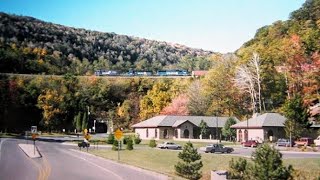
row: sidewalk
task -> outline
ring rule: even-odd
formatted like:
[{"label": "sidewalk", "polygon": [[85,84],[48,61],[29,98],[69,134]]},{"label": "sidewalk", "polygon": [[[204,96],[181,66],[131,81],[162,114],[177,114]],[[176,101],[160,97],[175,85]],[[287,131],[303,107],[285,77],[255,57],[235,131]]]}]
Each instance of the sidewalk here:
[{"label": "sidewalk", "polygon": [[31,158],[38,158],[42,157],[37,148],[36,146],[35,148],[33,144],[19,144],[19,146],[24,153]]}]

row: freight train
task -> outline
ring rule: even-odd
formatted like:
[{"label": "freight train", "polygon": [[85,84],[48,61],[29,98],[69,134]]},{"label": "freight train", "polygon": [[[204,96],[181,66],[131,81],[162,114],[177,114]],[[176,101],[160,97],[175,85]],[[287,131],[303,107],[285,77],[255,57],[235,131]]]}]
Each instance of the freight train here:
[{"label": "freight train", "polygon": [[111,70],[96,70],[95,73],[96,76],[190,76],[191,74],[186,70],[161,70],[157,71],[154,75],[154,73],[150,71],[137,71],[131,70],[125,73],[120,73],[119,71]]}]

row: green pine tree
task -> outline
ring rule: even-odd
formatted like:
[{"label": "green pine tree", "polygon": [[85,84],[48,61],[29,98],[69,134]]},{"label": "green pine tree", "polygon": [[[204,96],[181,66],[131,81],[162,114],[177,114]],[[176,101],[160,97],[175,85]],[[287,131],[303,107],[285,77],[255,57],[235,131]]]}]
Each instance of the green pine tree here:
[{"label": "green pine tree", "polygon": [[231,140],[231,138],[236,136],[236,129],[230,128],[232,125],[236,124],[236,123],[235,119],[231,117],[232,118],[228,118],[223,128],[222,129],[222,135],[226,137],[228,137],[229,140]]},{"label": "green pine tree", "polygon": [[258,180],[273,179],[291,179],[292,177],[293,169],[291,165],[287,167],[283,166],[282,161],[282,154],[276,149],[267,144],[264,144],[258,148],[253,154],[252,156],[253,162],[254,163],[250,171],[253,177]]},{"label": "green pine tree", "polygon": [[194,148],[192,143],[190,142],[189,142],[185,144],[185,145],[182,152],[179,152],[178,157],[183,161],[177,163],[179,164],[175,165],[175,170],[178,175],[188,179],[196,180],[201,178],[202,176],[200,169],[201,169],[203,165],[201,159],[201,155],[198,153],[196,148]]},{"label": "green pine tree", "polygon": [[87,113],[86,111],[83,115],[82,120],[82,130],[87,129],[88,121]]},{"label": "green pine tree", "polygon": [[82,127],[82,123],[81,114],[79,111],[78,114],[74,117],[74,121],[76,128],[78,132],[81,131]]},{"label": "green pine tree", "polygon": [[267,144],[262,144],[264,145],[259,146],[256,151],[252,155],[252,159],[253,163],[249,163],[246,159],[240,158],[236,161],[232,160],[229,165],[230,170],[229,171],[229,178],[233,179],[248,180],[252,179],[257,180],[272,180],[281,179],[285,180],[288,179],[292,179],[293,169],[291,165],[287,167],[283,166],[282,161],[282,154],[276,149]]},{"label": "green pine tree", "polygon": [[292,139],[296,139],[301,136],[303,132],[305,132],[310,125],[310,124],[308,120],[308,115],[307,108],[303,105],[303,101],[301,97],[302,96],[295,95],[292,99],[288,99],[282,108],[284,114],[287,119],[285,123],[285,129],[287,137],[290,137],[290,133],[292,138]]}]

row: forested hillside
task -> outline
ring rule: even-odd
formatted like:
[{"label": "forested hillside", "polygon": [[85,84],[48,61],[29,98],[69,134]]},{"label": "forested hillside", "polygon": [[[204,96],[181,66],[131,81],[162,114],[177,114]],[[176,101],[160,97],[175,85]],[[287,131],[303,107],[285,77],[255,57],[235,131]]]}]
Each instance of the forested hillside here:
[{"label": "forested hillside", "polygon": [[[261,63],[261,69],[263,80],[264,88],[273,87],[273,90],[269,91],[269,93],[275,90],[279,93],[274,92],[274,95],[279,96],[280,92],[285,93],[290,97],[294,94],[301,94],[308,105],[319,101],[320,63],[320,56],[319,52],[320,48],[320,0],[306,0],[302,7],[290,14],[289,20],[285,21],[277,21],[270,25],[258,29],[253,39],[247,42],[237,51],[237,55],[240,56],[243,61],[249,60],[253,52],[257,52],[262,60]],[[284,81],[287,91],[280,91],[276,88],[282,86]],[[265,96],[269,96],[267,91],[263,91]]]},{"label": "forested hillside", "polygon": [[[181,45],[162,42],[112,33],[105,33],[83,29],[79,29],[46,22],[31,17],[11,15],[0,12],[0,72],[31,73],[62,74],[69,72],[76,74],[90,74],[97,69],[110,69],[123,71],[127,71],[131,68],[139,70],[144,70],[155,71],[159,69],[168,69],[180,67],[178,64],[183,57],[191,59],[210,55],[212,52],[191,48]],[[201,67],[196,69],[202,69]]]},{"label": "forested hillside", "polygon": [[[160,114],[185,115],[232,116],[242,119],[249,118],[253,113],[276,112],[296,112],[296,108],[306,113],[309,118],[320,123],[320,113],[308,114],[311,107],[319,103],[320,95],[320,0],[307,0],[301,8],[291,13],[289,20],[276,22],[271,25],[258,29],[254,38],[246,43],[234,54],[223,55],[213,54],[208,57],[200,57],[211,53],[199,50],[195,50],[184,47],[176,47],[163,43],[130,37],[71,28],[39,21],[32,18],[1,14],[0,68],[1,72],[64,74],[64,77],[46,76],[36,78],[32,76],[6,75],[0,76],[0,129],[11,130],[17,127],[21,130],[33,124],[41,125],[41,128],[60,130],[66,128],[73,131],[75,127],[80,130],[92,126],[87,124],[98,118],[108,121],[119,127],[130,129],[132,124]],[[156,70],[160,68],[168,68],[181,67],[188,70],[201,69],[210,69],[204,77],[196,78],[171,79],[165,78],[161,79],[143,78],[108,79],[91,76],[80,77],[75,75],[90,73],[97,68],[109,68],[123,70],[132,67],[143,70]],[[90,121],[86,123],[88,112],[90,108]],[[300,123],[294,123],[297,130]],[[309,128],[307,122],[304,127]]]}]

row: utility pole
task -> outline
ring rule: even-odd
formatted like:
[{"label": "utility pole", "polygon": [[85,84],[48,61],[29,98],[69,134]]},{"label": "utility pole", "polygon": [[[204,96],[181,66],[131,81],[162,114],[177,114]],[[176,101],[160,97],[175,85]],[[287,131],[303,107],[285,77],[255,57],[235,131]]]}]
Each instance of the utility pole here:
[{"label": "utility pole", "polygon": [[[218,140],[218,117],[216,115],[216,139]],[[216,142],[218,143],[218,141]]]}]

